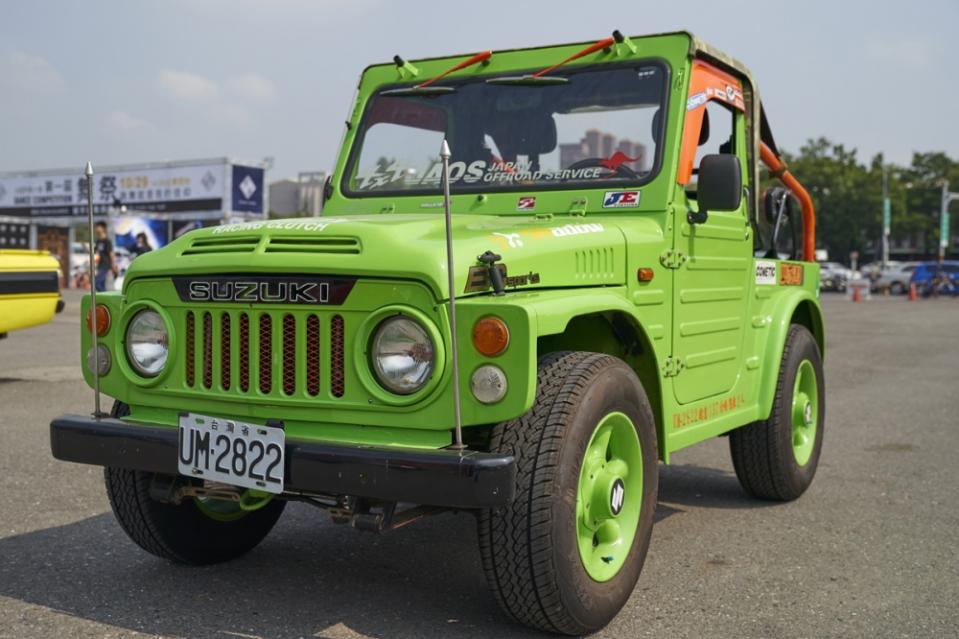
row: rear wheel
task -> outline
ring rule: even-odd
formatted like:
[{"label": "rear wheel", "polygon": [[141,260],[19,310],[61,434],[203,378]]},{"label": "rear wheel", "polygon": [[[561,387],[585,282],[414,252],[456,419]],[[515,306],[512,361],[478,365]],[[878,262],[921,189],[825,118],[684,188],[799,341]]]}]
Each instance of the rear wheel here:
[{"label": "rear wheel", "polygon": [[479,520],[480,547],[487,579],[503,609],[517,621],[547,631],[581,635],[602,628],[618,613],[632,592],[642,568],[650,540],[656,499],[658,474],[655,424],[646,395],[633,370],[619,359],[596,353],[565,352],[549,354],[540,361],[535,405],[524,417],[495,426],[490,448],[514,455],[517,463],[516,497],[510,505],[500,509],[482,511]]},{"label": "rear wheel", "polygon": [[758,498],[785,501],[796,499],[806,490],[813,480],[820,458],[824,428],[824,390],[821,355],[814,337],[804,326],[792,325],[788,333],[771,414],[767,420],[742,427],[731,432],[729,440],[734,468],[742,486],[749,493]]},{"label": "rear wheel", "polygon": [[891,294],[896,295],[900,295],[904,293],[906,289],[905,284],[902,282],[896,281],[891,284],[889,288]]}]

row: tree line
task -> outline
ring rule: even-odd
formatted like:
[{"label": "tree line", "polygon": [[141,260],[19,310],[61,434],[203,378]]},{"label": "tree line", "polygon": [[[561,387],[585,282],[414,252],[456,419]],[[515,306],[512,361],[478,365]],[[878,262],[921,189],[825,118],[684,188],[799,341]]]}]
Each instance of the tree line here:
[{"label": "tree line", "polygon": [[[817,210],[817,248],[828,249],[830,260],[848,262],[850,252],[859,251],[862,260],[881,257],[883,164],[887,165],[888,193],[891,203],[891,224],[890,245],[896,239],[916,238],[917,245],[908,251],[912,256],[935,259],[939,247],[941,184],[943,179],[948,180],[951,192],[959,192],[959,163],[942,152],[914,153],[909,167],[884,162],[883,154],[876,155],[868,164],[859,160],[857,150],[821,137],[809,141],[801,147],[798,154],[784,153],[784,157],[790,169],[810,193]],[[959,215],[953,215],[950,234],[956,237]],[[956,247],[951,242],[946,256],[955,256]]]}]

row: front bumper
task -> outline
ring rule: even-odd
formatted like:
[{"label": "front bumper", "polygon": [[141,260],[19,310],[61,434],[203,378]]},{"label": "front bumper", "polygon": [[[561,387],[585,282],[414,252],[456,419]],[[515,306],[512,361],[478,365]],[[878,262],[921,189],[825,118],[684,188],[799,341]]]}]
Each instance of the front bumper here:
[{"label": "front bumper", "polygon": [[[331,495],[347,495],[387,501],[457,508],[490,508],[508,504],[514,496],[515,463],[513,456],[473,451],[433,450],[362,446],[287,440],[285,454],[285,485],[288,490]],[[50,425],[51,450],[54,457],[59,460],[174,475],[178,474],[177,453],[178,429],[131,424],[118,419],[66,415],[54,419]]]}]

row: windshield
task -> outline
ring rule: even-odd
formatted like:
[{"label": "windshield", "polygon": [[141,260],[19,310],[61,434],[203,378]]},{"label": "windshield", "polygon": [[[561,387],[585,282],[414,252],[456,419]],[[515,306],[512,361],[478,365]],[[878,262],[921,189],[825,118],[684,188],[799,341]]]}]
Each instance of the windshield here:
[{"label": "windshield", "polygon": [[418,95],[414,89],[390,96],[388,88],[371,97],[360,125],[343,185],[345,192],[356,195],[410,194],[421,192],[438,192],[441,182],[440,146],[445,135],[451,147],[450,180],[452,192],[604,187],[642,184],[653,178],[659,163],[667,73],[663,64],[646,62],[628,66],[592,68],[562,74],[568,80],[562,84],[502,83],[484,78],[446,85],[450,92]]}]

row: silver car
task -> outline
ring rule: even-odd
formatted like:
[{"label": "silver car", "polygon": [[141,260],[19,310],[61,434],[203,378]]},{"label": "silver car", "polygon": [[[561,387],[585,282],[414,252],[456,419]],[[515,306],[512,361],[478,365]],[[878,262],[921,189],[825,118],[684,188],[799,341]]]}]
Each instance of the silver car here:
[{"label": "silver car", "polygon": [[837,291],[841,292],[845,291],[848,282],[852,275],[851,271],[842,264],[834,262],[820,262],[820,288],[824,291]]},{"label": "silver car", "polygon": [[896,262],[887,264],[885,269],[881,269],[873,274],[871,287],[873,291],[883,292],[888,290],[892,294],[897,295],[904,294],[908,290],[910,278],[919,262]]}]

